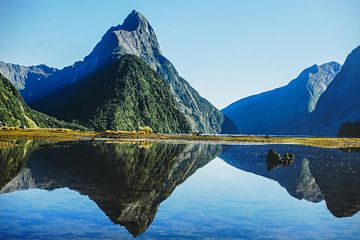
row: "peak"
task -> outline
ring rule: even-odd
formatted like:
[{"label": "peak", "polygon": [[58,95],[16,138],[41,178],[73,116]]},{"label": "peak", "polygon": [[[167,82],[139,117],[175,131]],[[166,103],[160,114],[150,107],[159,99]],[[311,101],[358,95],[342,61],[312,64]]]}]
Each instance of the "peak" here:
[{"label": "peak", "polygon": [[317,64],[313,64],[313,65],[303,70],[300,74],[300,76],[302,75],[306,75],[310,73],[316,73],[318,70],[319,66]]},{"label": "peak", "polygon": [[342,65],[340,63],[333,61],[329,62],[323,64],[319,66],[319,68],[324,69],[328,69],[330,68],[336,70],[334,71],[339,71],[341,69]]},{"label": "peak", "polygon": [[334,61],[330,61],[332,62],[323,63],[325,64],[319,65],[315,64],[307,68],[301,72],[299,76],[305,76],[305,77],[310,73],[317,73],[321,68],[321,70],[330,69],[335,69],[333,70],[337,71],[341,69],[341,64],[338,63]]},{"label": "peak", "polygon": [[133,31],[139,28],[140,27],[145,27],[149,25],[149,24],[146,18],[140,13],[135,10],[133,10],[126,18],[121,26],[122,28],[123,29],[129,31]]}]

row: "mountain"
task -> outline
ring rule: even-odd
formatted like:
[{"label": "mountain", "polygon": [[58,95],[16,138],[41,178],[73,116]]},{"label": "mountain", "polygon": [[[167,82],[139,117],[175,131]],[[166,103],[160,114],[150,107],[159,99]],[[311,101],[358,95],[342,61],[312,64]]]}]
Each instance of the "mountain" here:
[{"label": "mountain", "polygon": [[313,114],[312,115],[312,124],[316,127],[312,130],[318,134],[335,135],[337,134],[342,124],[348,121],[360,121],[360,94],[359,96],[360,88],[360,45],[350,53],[346,59],[344,64],[340,72],[334,79],[325,92],[320,98]]},{"label": "mountain", "polygon": [[[7,167],[0,169],[0,194],[34,188],[50,190],[66,187],[89,197],[106,215],[113,222],[124,226],[133,236],[137,236],[146,230],[154,219],[161,202],[168,198],[178,185],[182,183],[198,169],[204,166],[220,153],[222,147],[210,144],[171,144],[153,143],[149,145],[142,145],[123,143],[115,143],[111,144],[103,142],[92,143],[83,141],[75,144],[67,143],[58,143],[41,147],[28,150],[25,158],[24,149],[20,144],[10,152],[0,148],[0,163]],[[13,158],[17,160],[16,164],[9,160]]]},{"label": "mountain", "polygon": [[67,123],[33,110],[27,106],[20,94],[7,78],[0,74],[0,126],[28,127],[34,128],[39,127],[56,127],[63,128],[82,129],[86,128],[73,124]]},{"label": "mountain", "polygon": [[95,47],[92,52],[81,61],[77,62],[72,65],[59,70],[36,82],[36,86],[23,89],[22,93],[30,107],[37,100],[36,107],[42,108],[38,105],[40,97],[44,102],[47,96],[51,96],[54,91],[64,87],[68,87],[78,81],[84,79],[89,75],[110,64],[127,54],[138,56],[163,78],[170,87],[172,93],[175,98],[178,109],[183,113],[191,128],[190,130],[205,133],[213,133],[220,132],[223,119],[223,114],[204,98],[184,79],[180,76],[173,65],[167,58],[163,56],[154,30],[144,16],[134,10],[129,15],[122,24],[110,28]]},{"label": "mountain", "polygon": [[26,101],[32,97],[34,89],[39,82],[47,78],[59,69],[49,67],[45,65],[30,66],[28,67],[15,64],[7,63],[0,61],[0,73],[10,80],[17,90],[19,90],[25,100]]},{"label": "mountain", "polygon": [[231,104],[222,110],[225,116],[234,122],[240,133],[251,134],[304,134],[309,130],[308,121],[310,113],[314,111],[316,105],[319,98],[325,91],[336,75],[341,70],[341,65],[335,62],[330,62],[319,66],[314,65],[306,69],[296,78],[287,85],[273,90],[248,97]]},{"label": "mountain", "polygon": [[123,55],[121,58],[100,68],[86,77],[72,84],[54,91],[49,95],[36,101],[32,106],[41,111],[62,119],[73,122],[77,122],[92,129],[101,130],[113,129],[120,130],[135,130],[142,126],[149,126],[157,132],[178,133],[191,131],[189,124],[183,114],[178,110],[176,102],[167,83],[140,58],[134,55]]}]

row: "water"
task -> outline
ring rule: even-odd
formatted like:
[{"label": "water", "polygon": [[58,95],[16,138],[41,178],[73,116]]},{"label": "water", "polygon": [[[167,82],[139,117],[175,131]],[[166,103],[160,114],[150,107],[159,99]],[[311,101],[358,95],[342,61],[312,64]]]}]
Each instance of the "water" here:
[{"label": "water", "polygon": [[[131,239],[135,237],[141,239],[218,238],[245,239],[359,239],[360,229],[360,153],[353,149],[325,149],[293,145],[233,145],[157,143],[118,143],[102,142],[52,143],[27,141],[18,143],[18,148],[0,150],[0,239],[70,239]],[[290,166],[269,166],[265,160],[265,156],[270,147],[281,153],[290,152],[296,155],[296,161]]]}]

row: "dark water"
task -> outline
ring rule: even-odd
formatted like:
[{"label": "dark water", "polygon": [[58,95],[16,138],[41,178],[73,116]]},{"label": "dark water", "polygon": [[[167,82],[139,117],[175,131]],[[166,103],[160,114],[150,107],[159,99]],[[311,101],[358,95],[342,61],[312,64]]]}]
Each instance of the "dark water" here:
[{"label": "dark water", "polygon": [[[360,153],[354,149],[325,149],[293,145],[227,145],[156,143],[108,143],[104,142],[50,143],[26,141],[18,143],[18,147],[0,150],[0,239],[70,239],[130,239],[134,237],[158,239],[208,238],[257,239],[360,239]],[[264,156],[271,147],[281,153],[290,152],[295,154],[297,160],[290,166],[268,166]]]}]

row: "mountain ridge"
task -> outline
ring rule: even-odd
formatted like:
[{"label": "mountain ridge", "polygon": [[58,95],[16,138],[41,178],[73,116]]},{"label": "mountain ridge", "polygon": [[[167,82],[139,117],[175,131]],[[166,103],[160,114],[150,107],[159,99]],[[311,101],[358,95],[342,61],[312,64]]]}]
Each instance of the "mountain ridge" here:
[{"label": "mountain ridge", "polygon": [[284,86],[258,94],[241,99],[231,104],[222,110],[225,116],[232,120],[241,133],[254,134],[303,134],[308,131],[307,120],[308,116],[314,109],[319,98],[324,92],[335,76],[341,70],[341,64],[334,62],[331,62],[320,65],[312,65],[304,70],[294,79]]},{"label": "mountain ridge", "polygon": [[332,82],[324,93],[320,98],[315,110],[311,117],[312,126],[316,126],[313,130],[316,134],[327,135],[336,135],[340,128],[341,124],[350,121],[360,121],[360,98],[359,94],[360,88],[360,45],[347,56],[342,69]]}]

